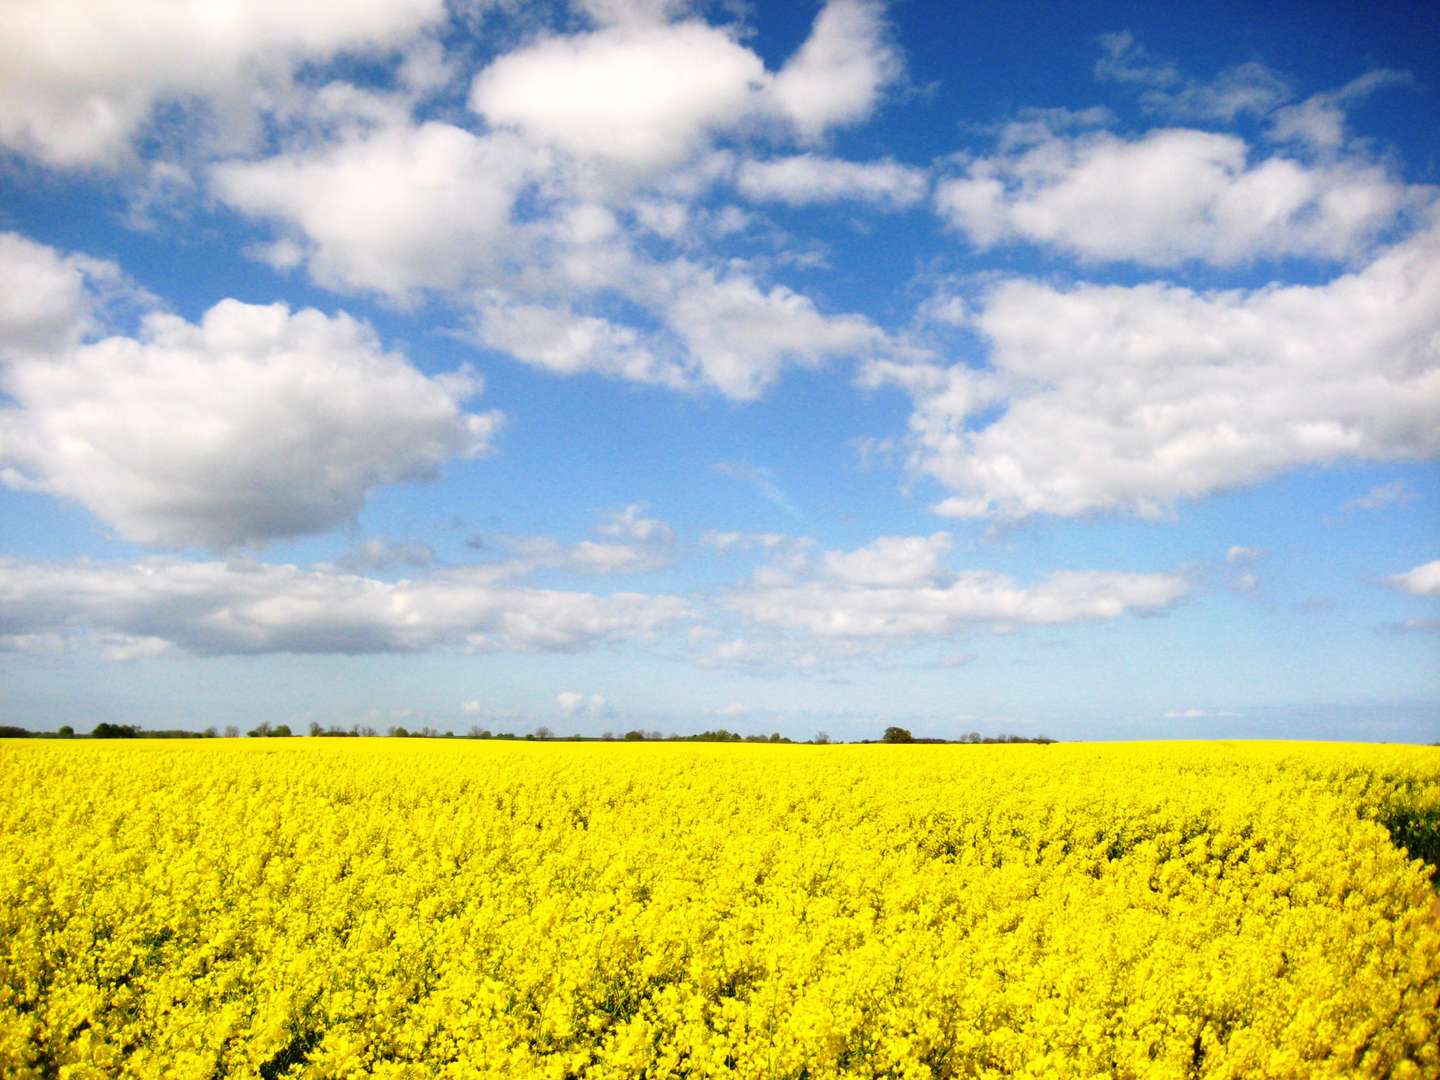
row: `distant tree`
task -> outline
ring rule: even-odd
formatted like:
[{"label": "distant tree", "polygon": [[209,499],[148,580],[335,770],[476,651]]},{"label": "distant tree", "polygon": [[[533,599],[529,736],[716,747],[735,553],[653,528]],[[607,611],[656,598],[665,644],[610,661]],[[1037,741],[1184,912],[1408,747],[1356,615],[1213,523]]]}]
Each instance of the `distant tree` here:
[{"label": "distant tree", "polygon": [[280,724],[272,729],[269,733],[272,737],[292,737],[292,732],[289,726],[285,724]]},{"label": "distant tree", "polygon": [[216,727],[212,725],[207,727],[202,733],[202,737],[209,738],[216,738],[218,733]]},{"label": "distant tree", "polygon": [[783,741],[782,735],[777,731],[770,734],[769,741],[772,743],[779,743]]},{"label": "distant tree", "polygon": [[911,743],[915,741],[913,735],[909,730],[896,726],[890,726],[885,729],[882,738],[882,742],[889,743]]},{"label": "distant tree", "polygon": [[411,735],[408,730],[402,726],[393,726],[388,729],[388,734],[392,737],[403,738],[407,738]]},{"label": "distant tree", "polygon": [[540,725],[535,730],[534,734],[536,739],[541,740],[547,740],[553,737],[552,729],[545,725]]},{"label": "distant tree", "polygon": [[831,738],[829,734],[823,730],[817,732],[812,740],[813,743],[820,745],[826,745],[831,742]]},{"label": "distant tree", "polygon": [[644,741],[646,738],[645,732],[638,730],[630,730],[625,733],[624,738],[627,741]]},{"label": "distant tree", "polygon": [[229,738],[237,738],[240,734],[238,727],[234,725],[227,725],[224,730],[224,737]]},{"label": "distant tree", "polygon": [[107,722],[101,722],[95,726],[91,734],[92,738],[134,738],[139,737],[140,731],[138,727],[131,725],[112,724]]},{"label": "distant tree", "polygon": [[469,731],[468,737],[474,739],[491,739],[492,733],[487,729],[476,726],[472,726]]},{"label": "distant tree", "polygon": [[308,728],[308,733],[310,737],[319,737],[324,734],[324,730],[319,723],[315,721],[311,721]]},{"label": "distant tree", "polygon": [[27,738],[32,736],[32,733],[27,729],[17,726],[4,725],[6,726],[0,726],[0,738]]},{"label": "distant tree", "polygon": [[74,736],[74,730],[72,726],[67,724],[60,727],[57,732],[57,735],[62,738],[70,738]]},{"label": "distant tree", "polygon": [[247,732],[247,737],[269,737],[272,731],[271,725],[267,722],[261,722],[259,725]]}]

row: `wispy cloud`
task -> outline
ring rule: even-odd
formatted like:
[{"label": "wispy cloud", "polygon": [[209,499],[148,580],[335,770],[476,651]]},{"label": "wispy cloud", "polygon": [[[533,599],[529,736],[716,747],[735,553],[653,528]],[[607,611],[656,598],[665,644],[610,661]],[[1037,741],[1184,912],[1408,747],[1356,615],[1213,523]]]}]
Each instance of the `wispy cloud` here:
[{"label": "wispy cloud", "polygon": [[1403,479],[1372,487],[1368,492],[1343,504],[1341,508],[1341,513],[1351,513],[1357,511],[1381,510],[1415,501],[1419,496],[1409,488]]},{"label": "wispy cloud", "polygon": [[798,508],[778,482],[773,471],[765,467],[737,462],[718,462],[712,468],[717,474],[739,480],[750,485],[767,501],[797,521],[806,522],[806,515]]}]

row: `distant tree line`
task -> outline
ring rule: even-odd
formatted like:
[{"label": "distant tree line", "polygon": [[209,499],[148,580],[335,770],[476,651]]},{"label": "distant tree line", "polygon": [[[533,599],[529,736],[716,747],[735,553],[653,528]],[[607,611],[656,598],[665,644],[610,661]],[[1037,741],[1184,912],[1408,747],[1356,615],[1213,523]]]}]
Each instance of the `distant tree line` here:
[{"label": "distant tree line", "polygon": [[1057,741],[1044,736],[1023,736],[1011,734],[984,736],[977,732],[970,732],[955,739],[948,739],[929,737],[917,737],[903,727],[889,726],[885,730],[879,742],[893,744],[907,743],[953,745],[962,744],[1034,744],[1047,745]]},{"label": "distant tree line", "polygon": [[[522,735],[474,727],[462,735],[428,726],[412,730],[402,726],[390,726],[385,733],[388,737],[526,741],[566,741],[577,742],[610,741],[754,743],[827,745],[835,741],[823,730],[808,740],[793,740],[776,731],[769,734],[745,734],[721,728],[690,734],[679,734],[633,729],[620,734],[608,731],[598,737],[580,734],[558,735],[543,724],[530,733]],[[917,737],[901,726],[887,726],[879,740],[858,740],[863,743],[905,744],[1012,744],[1017,743],[1048,744],[1056,741],[1043,736],[998,735],[985,736],[973,731],[954,739]],[[212,726],[200,732],[180,729],[149,730],[135,725],[99,722],[88,736],[97,739],[190,739],[219,737],[223,732]],[[308,736],[323,738],[377,737],[376,728],[358,724],[345,728],[310,723]],[[34,732],[18,726],[0,725],[0,738],[77,738],[74,728],[66,724],[54,732]],[[252,738],[294,737],[290,725],[263,722],[243,734]],[[224,728],[223,735],[228,738],[240,737],[241,731],[233,725]]]}]

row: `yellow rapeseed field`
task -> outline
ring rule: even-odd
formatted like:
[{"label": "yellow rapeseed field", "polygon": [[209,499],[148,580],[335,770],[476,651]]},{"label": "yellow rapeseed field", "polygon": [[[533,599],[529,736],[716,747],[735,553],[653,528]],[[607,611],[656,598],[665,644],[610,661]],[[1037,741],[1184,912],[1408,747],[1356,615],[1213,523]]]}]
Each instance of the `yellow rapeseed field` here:
[{"label": "yellow rapeseed field", "polygon": [[1268,743],[1014,746],[793,746],[288,739],[178,742],[0,742],[0,1074],[9,1077],[948,1077],[1434,1077],[1440,1074],[1440,910],[1428,867],[1394,844],[1385,822],[1434,823],[1440,808],[1440,748]]}]

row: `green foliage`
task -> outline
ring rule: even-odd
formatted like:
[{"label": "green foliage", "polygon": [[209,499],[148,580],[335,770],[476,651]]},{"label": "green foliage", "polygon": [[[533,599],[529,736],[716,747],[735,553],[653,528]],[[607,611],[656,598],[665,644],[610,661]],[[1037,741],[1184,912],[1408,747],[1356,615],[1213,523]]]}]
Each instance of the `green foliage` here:
[{"label": "green foliage", "polygon": [[99,739],[118,738],[135,738],[140,737],[141,733],[140,729],[133,725],[112,724],[107,722],[101,722],[92,730],[91,737]]},{"label": "green foliage", "polygon": [[911,732],[904,728],[897,726],[890,726],[885,729],[881,741],[885,743],[911,743],[915,741]]},{"label": "green foliage", "polygon": [[1392,842],[1405,849],[1412,858],[1420,859],[1429,864],[1431,881],[1440,884],[1440,807],[1426,809],[1404,806],[1391,808],[1381,819],[1391,836]]}]

